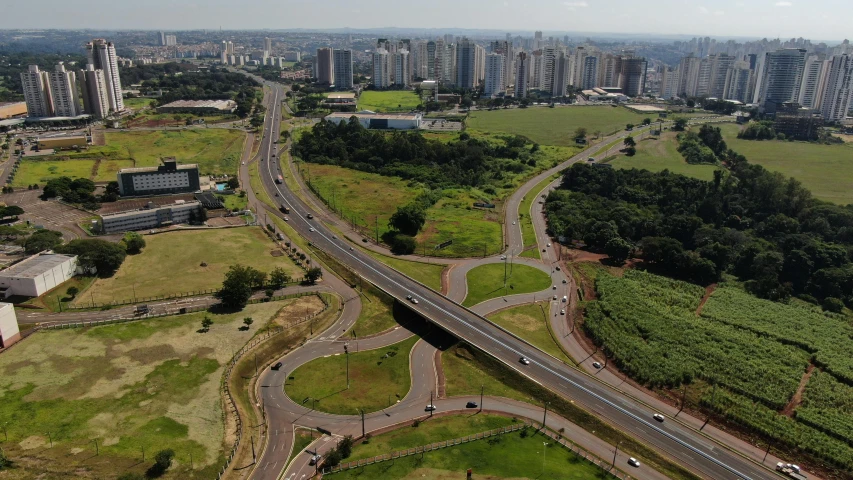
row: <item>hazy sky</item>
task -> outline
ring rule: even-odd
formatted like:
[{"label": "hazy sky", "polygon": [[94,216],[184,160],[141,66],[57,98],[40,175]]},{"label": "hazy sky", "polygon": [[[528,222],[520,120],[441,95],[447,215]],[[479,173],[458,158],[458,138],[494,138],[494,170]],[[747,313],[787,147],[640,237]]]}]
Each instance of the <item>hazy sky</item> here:
[{"label": "hazy sky", "polygon": [[840,40],[853,37],[853,1],[849,0],[486,0],[151,0],[30,0],[24,1],[0,0],[4,15],[0,16],[0,28],[92,28],[115,29],[222,29],[353,28],[403,27],[416,28],[469,28],[520,31],[543,30],[547,31],[602,32],[769,37],[803,37],[815,40]]}]

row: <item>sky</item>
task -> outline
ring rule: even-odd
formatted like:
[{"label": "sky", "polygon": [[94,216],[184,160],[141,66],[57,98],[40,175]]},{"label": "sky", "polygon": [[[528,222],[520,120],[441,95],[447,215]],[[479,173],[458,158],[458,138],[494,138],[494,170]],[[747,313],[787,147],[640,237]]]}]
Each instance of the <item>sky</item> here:
[{"label": "sky", "polygon": [[853,36],[853,0],[500,0],[167,0],[30,0],[24,1],[0,0],[4,13],[0,18],[0,29],[29,28],[67,28],[178,30],[201,29],[308,29],[401,27],[406,28],[468,28],[520,32],[541,30],[549,32],[629,33],[667,34],[728,37],[788,38],[802,37],[814,40],[839,41]]}]

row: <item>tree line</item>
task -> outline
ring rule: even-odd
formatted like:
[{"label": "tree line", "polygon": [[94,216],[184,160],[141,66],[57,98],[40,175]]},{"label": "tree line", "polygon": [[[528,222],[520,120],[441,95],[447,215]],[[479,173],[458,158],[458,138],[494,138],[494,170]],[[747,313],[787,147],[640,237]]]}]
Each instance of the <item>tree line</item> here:
[{"label": "tree line", "polygon": [[725,272],[743,279],[746,289],[760,297],[778,300],[794,295],[836,310],[841,303],[853,305],[853,205],[840,206],[817,200],[796,180],[748,163],[744,157],[729,150],[725,154],[727,170],[716,170],[713,181],[703,181],[665,171],[656,173],[638,169],[620,170],[577,164],[566,171],[560,188],[550,194],[545,205],[552,234],[582,241],[590,248],[610,254],[616,262],[635,254],[652,271],[704,285],[717,281]]}]

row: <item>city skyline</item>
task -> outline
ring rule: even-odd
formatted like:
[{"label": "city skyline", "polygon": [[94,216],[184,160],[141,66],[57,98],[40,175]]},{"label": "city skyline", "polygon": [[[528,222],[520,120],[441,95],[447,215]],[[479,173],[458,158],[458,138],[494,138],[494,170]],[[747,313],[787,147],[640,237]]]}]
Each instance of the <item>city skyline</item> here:
[{"label": "city skyline", "polygon": [[[627,0],[614,0],[607,4],[607,16],[596,12],[603,6],[589,1],[534,0],[491,2],[476,0],[462,3],[438,0],[428,9],[416,7],[392,9],[374,0],[366,0],[357,4],[340,0],[329,0],[320,4],[300,0],[283,3],[262,0],[240,7],[245,15],[234,16],[232,3],[218,0],[201,3],[174,4],[163,0],[153,0],[144,4],[117,4],[103,0],[83,0],[72,5],[58,0],[35,0],[29,7],[41,12],[36,23],[31,23],[30,17],[8,16],[0,19],[0,29],[89,28],[172,30],[213,29],[304,29],[315,30],[404,28],[409,29],[484,29],[514,32],[541,30],[582,35],[632,34],[652,36],[693,35],[723,37],[776,38],[806,37],[816,41],[841,41],[850,35],[848,24],[836,19],[853,18],[853,4],[839,0],[822,0],[815,2],[769,0],[743,1],[734,0],[694,1],[661,0],[652,6]],[[448,22],[446,14],[451,7],[457,20]],[[530,10],[532,15],[514,15],[518,10]],[[337,11],[339,15],[328,17],[328,11]],[[165,8],[170,15],[162,15]]]}]

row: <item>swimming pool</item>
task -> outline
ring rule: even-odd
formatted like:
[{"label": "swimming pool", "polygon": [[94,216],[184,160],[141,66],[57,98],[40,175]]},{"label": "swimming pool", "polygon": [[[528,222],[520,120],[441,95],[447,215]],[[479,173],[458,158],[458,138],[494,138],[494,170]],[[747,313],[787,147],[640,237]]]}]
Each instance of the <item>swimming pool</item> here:
[{"label": "swimming pool", "polygon": [[217,191],[222,191],[226,190],[227,184],[225,183],[217,183],[215,188],[216,188]]}]

